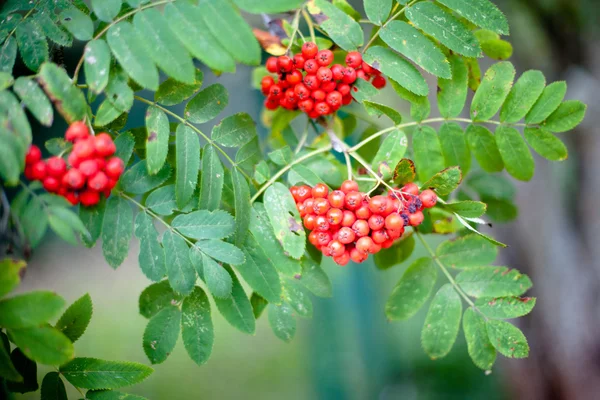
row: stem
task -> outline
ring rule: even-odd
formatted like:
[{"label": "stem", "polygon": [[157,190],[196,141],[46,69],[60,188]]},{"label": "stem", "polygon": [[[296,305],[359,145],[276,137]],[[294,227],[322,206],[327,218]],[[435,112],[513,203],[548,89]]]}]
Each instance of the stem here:
[{"label": "stem", "polygon": [[293,22],[293,30],[286,52],[287,53],[289,52],[293,44],[296,35],[299,29],[299,16],[300,18],[301,9],[298,9],[294,17]]},{"label": "stem", "polygon": [[[378,183],[378,184],[382,184],[389,189],[393,191],[395,191],[395,189],[385,182],[370,166],[362,157],[355,152],[351,151],[351,149],[346,151],[347,155],[348,154],[355,159],[374,177]],[[371,191],[375,189],[378,185],[371,190]]]},{"label": "stem", "polygon": [[39,4],[39,0],[38,0],[33,8],[28,11],[24,16],[11,31],[10,31],[5,40],[9,40],[7,39],[14,34],[18,26],[30,16],[36,9],[38,4]]},{"label": "stem", "polygon": [[238,168],[236,164],[227,153],[205,134],[184,118],[181,117],[175,113],[161,106],[156,103],[134,94],[134,98],[139,101],[158,108],[162,111],[176,119],[180,122],[184,124],[189,127],[204,138],[207,142],[221,153],[230,163],[233,168],[237,168],[246,178],[250,180],[250,177],[242,170]]},{"label": "stem", "polygon": [[419,0],[413,0],[405,6],[399,11],[395,14],[392,15],[381,27],[371,38],[367,44],[366,44],[362,50],[363,54],[373,42],[379,37],[381,30],[385,28],[390,22],[394,20],[403,13],[411,6]]},{"label": "stem", "polygon": [[[140,11],[160,5],[171,3],[176,0],[160,0],[140,7],[133,10],[125,14],[113,21],[109,24],[96,35],[93,39],[94,40],[98,39],[103,35],[113,26],[121,21],[126,19]],[[84,59],[85,51],[79,60],[75,69],[72,81],[77,83],[78,75],[83,63]]]},{"label": "stem", "polygon": [[352,180],[353,175],[352,172],[352,167],[350,158],[347,152],[345,151],[342,153],[344,154],[347,170],[347,178],[348,180]]},{"label": "stem", "polygon": [[301,11],[304,19],[308,26],[310,33],[312,42],[315,43],[316,39],[314,25],[310,17],[310,16],[305,9],[302,9]]},{"label": "stem", "polygon": [[308,135],[308,128],[309,122],[307,122],[307,124],[303,133],[294,151],[294,154],[298,154],[299,152],[303,147],[306,142]]},{"label": "stem", "polygon": [[333,146],[329,145],[322,148],[313,151],[295,160],[291,163],[285,166],[266,182],[255,194],[251,199],[251,203],[257,200],[260,195],[280,177],[294,166],[319,154],[324,153],[331,150]]}]

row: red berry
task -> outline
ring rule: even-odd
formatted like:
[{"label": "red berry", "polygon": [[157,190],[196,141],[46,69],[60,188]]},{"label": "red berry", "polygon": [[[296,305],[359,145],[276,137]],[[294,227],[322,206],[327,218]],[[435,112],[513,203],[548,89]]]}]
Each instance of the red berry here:
[{"label": "red berry", "polygon": [[106,133],[101,133],[94,137],[94,148],[97,155],[101,157],[107,157],[112,155],[116,152],[116,147],[111,137]]},{"label": "red berry", "polygon": [[315,229],[319,231],[324,232],[328,231],[330,227],[330,225],[326,216],[324,215],[317,215],[315,221]]},{"label": "red berry", "polygon": [[47,171],[48,175],[58,178],[62,177],[66,171],[67,167],[66,162],[60,157],[55,156],[48,159],[47,162]]},{"label": "red berry", "polygon": [[341,225],[345,227],[351,227],[354,223],[356,220],[356,216],[352,211],[344,210],[343,213],[343,217]]},{"label": "red berry", "polygon": [[411,214],[410,213],[408,217],[409,219],[409,224],[412,226],[416,226],[420,225],[423,221],[424,217],[423,213],[421,211],[417,211],[417,212]]},{"label": "red berry", "polygon": [[350,260],[350,253],[347,251],[346,251],[340,256],[334,257],[333,259],[338,265],[343,266],[347,265]]},{"label": "red berry", "polygon": [[342,105],[349,105],[352,101],[353,99],[351,95],[344,95],[342,99]]},{"label": "red berry", "polygon": [[73,152],[71,152],[68,157],[67,160],[68,164],[73,167],[77,168],[81,163],[82,160]]},{"label": "red berry", "polygon": [[322,101],[319,102],[315,104],[315,109],[319,114],[320,115],[326,115],[330,113],[331,112],[331,108],[330,107],[326,102]]},{"label": "red berry", "polygon": [[[298,187],[296,200],[299,202],[301,201],[304,202],[312,196],[311,190],[312,190],[309,186],[305,185]],[[305,203],[305,204],[308,208],[308,204]],[[312,206],[313,205],[309,206],[312,207]]]},{"label": "red berry", "polygon": [[394,229],[386,229],[386,233],[389,238],[393,240],[400,238],[404,232],[404,227],[400,227],[402,228]]},{"label": "red berry", "polygon": [[266,99],[265,98],[264,105],[265,107],[270,110],[276,110],[279,106],[279,100],[270,97]]},{"label": "red berry", "polygon": [[67,191],[67,192],[64,196],[68,202],[69,201],[72,205],[74,205],[78,204],[79,200],[77,193],[76,193],[72,191]]},{"label": "red berry", "polygon": [[313,205],[313,209],[314,213],[318,215],[322,215],[326,214],[329,210],[330,209],[330,205],[327,199],[325,198],[316,198],[314,201]]},{"label": "red berry", "polygon": [[324,92],[328,93],[332,92],[336,89],[337,85],[335,81],[331,80],[333,81],[325,82],[323,82],[320,87]]},{"label": "red berry", "polygon": [[315,229],[315,224],[316,216],[312,214],[306,214],[303,219],[303,223],[306,229],[313,230]]},{"label": "red berry", "polygon": [[305,216],[307,212],[306,208],[303,203],[297,203],[297,208],[301,217],[303,217]]},{"label": "red berry", "polygon": [[268,94],[269,92],[270,87],[274,85],[275,83],[274,78],[270,76],[264,76],[261,81],[261,88],[263,92],[263,93]]},{"label": "red berry", "polygon": [[289,190],[296,202],[298,202],[297,196],[299,187],[295,186],[291,186]]},{"label": "red berry", "polygon": [[343,208],[344,205],[345,193],[340,190],[335,190],[328,194],[328,200],[331,206],[337,208]]},{"label": "red berry", "polygon": [[322,82],[327,82],[331,81],[332,77],[333,77],[331,69],[326,67],[320,67],[318,70],[316,75],[318,80]]},{"label": "red berry", "polygon": [[364,72],[368,74],[372,74],[374,70],[372,67],[365,62],[363,60],[362,64],[362,68]]},{"label": "red berry", "polygon": [[375,76],[372,82],[372,84],[375,88],[380,89],[384,88],[386,85],[386,79],[382,76],[379,75]]},{"label": "red berry", "polygon": [[24,170],[24,176],[25,176],[27,180],[32,181],[34,180],[32,172],[32,167],[31,165],[27,165]]},{"label": "red berry", "polygon": [[77,168],[69,169],[63,177],[63,184],[75,190],[80,189],[84,186],[85,182],[85,178],[81,171]]},{"label": "red berry", "polygon": [[94,159],[90,160],[88,160],[82,161],[78,168],[85,177],[88,178],[96,174],[99,170],[97,161]]},{"label": "red berry", "polygon": [[332,73],[333,77],[334,80],[338,81],[342,79],[344,74],[344,67],[340,64],[334,64],[331,68]]},{"label": "red berry", "polygon": [[354,181],[351,180],[347,180],[342,183],[340,189],[343,193],[347,194],[351,192],[358,192],[359,188],[358,183]]},{"label": "red berry", "polygon": [[59,189],[61,185],[60,181],[55,177],[51,176],[47,176],[43,181],[43,185],[45,189],[46,190],[51,193],[56,193]]},{"label": "red berry", "polygon": [[309,98],[310,94],[310,90],[303,84],[302,83],[298,83],[294,88],[294,93],[295,91],[296,97],[300,100],[304,100]]},{"label": "red berry", "polygon": [[271,73],[277,73],[278,71],[278,65],[277,58],[275,57],[270,57],[267,59],[266,66],[267,70]]},{"label": "red berry", "polygon": [[301,50],[302,54],[303,57],[308,60],[308,59],[312,59],[316,56],[318,52],[318,48],[316,44],[313,42],[305,42],[302,46]]},{"label": "red berry", "polygon": [[353,69],[349,67],[344,69],[344,75],[342,81],[347,84],[352,84],[356,81],[357,77],[357,72]]},{"label": "red berry", "polygon": [[94,176],[89,179],[88,183],[88,187],[94,190],[99,192],[104,190],[106,189],[109,182],[109,180],[105,173],[101,171],[98,171]]},{"label": "red berry", "polygon": [[356,74],[357,79],[362,79],[367,81],[370,79],[370,75],[365,73],[363,70],[358,70],[357,69]]},{"label": "red berry", "polygon": [[354,231],[351,228],[347,227],[342,227],[338,232],[338,239],[340,242],[344,244],[348,244],[354,242],[356,235]]},{"label": "red berry", "polygon": [[342,95],[337,91],[333,91],[327,95],[326,100],[327,104],[329,104],[332,108],[336,109],[340,107],[341,105],[342,99]]},{"label": "red berry", "polygon": [[89,132],[88,128],[85,123],[81,121],[78,121],[71,124],[65,133],[65,138],[67,141],[74,142],[78,141],[78,140],[87,138],[89,136]]},{"label": "red berry", "polygon": [[356,249],[361,252],[366,253],[370,253],[374,243],[371,237],[367,236],[364,236],[359,238],[356,242]]},{"label": "red berry", "polygon": [[309,74],[305,76],[303,81],[307,88],[311,90],[315,90],[319,88],[320,83],[316,76],[316,75]]},{"label": "red berry", "polygon": [[382,229],[385,225],[385,219],[380,215],[373,215],[368,219],[368,223],[371,230],[376,231]]},{"label": "red berry", "polygon": [[40,148],[35,145],[31,145],[29,148],[27,153],[25,159],[26,164],[31,165],[41,160],[42,153],[41,152]]},{"label": "red berry", "polygon": [[357,218],[360,219],[368,220],[371,216],[371,212],[368,206],[368,202],[363,201],[361,205],[355,212]]},{"label": "red berry", "polygon": [[279,57],[277,61],[278,65],[278,70],[283,73],[292,71],[293,67],[293,63],[290,57],[284,55]]},{"label": "red berry", "polygon": [[387,196],[379,195],[371,198],[369,202],[369,207],[372,212],[378,214],[384,214],[390,205],[390,200]]},{"label": "red berry", "polygon": [[46,163],[42,160],[39,160],[32,165],[31,170],[31,175],[33,179],[31,180],[38,180],[43,181],[47,175],[47,167]]},{"label": "red berry", "polygon": [[301,82],[302,82],[303,76],[301,72],[297,70],[295,70],[290,73],[286,75],[286,81],[291,85],[295,85]]},{"label": "red berry", "polygon": [[346,194],[345,199],[345,205],[348,210],[355,210],[359,208],[362,204],[363,197],[364,197],[362,193],[356,192],[350,192]]},{"label": "red berry", "polygon": [[292,60],[294,67],[295,68],[300,70],[303,69],[305,61],[306,61],[304,57],[300,54],[295,54]]},{"label": "red berry", "polygon": [[337,257],[342,256],[345,252],[345,245],[343,244],[338,240],[332,240],[328,245],[332,257]]},{"label": "red berry", "polygon": [[402,194],[408,194],[416,196],[419,194],[419,189],[417,185],[413,183],[408,183],[402,187],[401,190]]},{"label": "red berry", "polygon": [[316,74],[319,68],[319,65],[316,60],[312,59],[308,59],[307,61],[306,59],[304,66],[304,70],[309,74]]},{"label": "red berry", "polygon": [[355,51],[351,52],[349,52],[346,57],[345,60],[347,66],[355,69],[360,67],[362,63],[362,57],[360,53]]},{"label": "red berry", "polygon": [[81,204],[87,207],[97,205],[100,200],[100,196],[98,191],[92,190],[89,189],[84,191],[79,194],[79,200]]},{"label": "red berry", "polygon": [[337,85],[337,91],[343,96],[350,94],[350,87],[349,85],[344,83],[341,83]]},{"label": "red berry", "polygon": [[312,119],[316,119],[320,117],[320,115],[317,111],[313,109],[313,110],[308,113],[308,117]]},{"label": "red berry", "polygon": [[386,229],[399,229],[404,227],[404,219],[397,213],[390,213],[385,219],[385,225]]},{"label": "red berry", "polygon": [[333,52],[329,50],[322,50],[317,53],[316,58],[317,63],[321,66],[326,66],[330,65],[334,58]]},{"label": "red berry", "polygon": [[368,222],[364,220],[358,218],[352,226],[352,229],[355,233],[357,237],[361,237],[366,236],[368,235],[370,230]]},{"label": "red berry", "polygon": [[285,95],[285,100],[289,103],[294,104],[296,103],[298,99],[293,89],[290,88],[286,90]]},{"label": "red berry", "polygon": [[393,239],[389,239],[382,243],[381,242],[381,247],[385,249],[389,248],[390,247],[394,244],[394,240]]},{"label": "red berry", "polygon": [[124,164],[121,159],[117,157],[112,157],[114,158],[109,159],[107,163],[104,171],[109,178],[119,179],[124,170]]},{"label": "red berry", "polygon": [[318,102],[323,102],[326,98],[326,92],[323,90],[319,89],[312,91],[312,96],[315,101]]},{"label": "red berry", "polygon": [[342,210],[338,208],[330,208],[327,212],[327,218],[330,225],[340,225],[342,222],[344,214]]},{"label": "red berry", "polygon": [[317,245],[320,246],[327,246],[332,239],[332,235],[328,232],[324,231],[325,232],[318,232],[317,235]]},{"label": "red berry", "polygon": [[82,159],[87,159],[93,156],[95,151],[94,141],[93,138],[90,140],[81,140],[76,143],[73,148],[73,152],[78,158]]},{"label": "red berry", "polygon": [[319,232],[313,230],[309,235],[308,238],[309,242],[315,246],[318,246],[318,234]]},{"label": "red berry", "polygon": [[427,189],[420,193],[419,197],[422,203],[423,207],[428,208],[434,207],[437,201],[437,196],[433,190]]},{"label": "red berry", "polygon": [[381,230],[376,230],[372,232],[371,231],[371,236],[374,242],[375,243],[379,244],[383,243],[388,240],[388,237],[385,230],[383,229],[379,229]]},{"label": "red berry", "polygon": [[298,104],[298,108],[303,111],[303,112],[308,113],[312,111],[314,107],[314,101],[310,99],[304,99],[306,100],[299,101]]},{"label": "red berry", "polygon": [[351,260],[357,263],[361,263],[364,261],[368,258],[368,254],[364,253],[360,251],[355,248],[353,248],[350,252],[350,256]]},{"label": "red berry", "polygon": [[312,188],[312,196],[315,198],[327,198],[327,197],[329,190],[328,186],[322,183],[319,183]]},{"label": "red berry", "polygon": [[283,95],[283,90],[281,86],[279,84],[275,84],[271,86],[269,92],[269,96],[274,98],[278,98]]}]

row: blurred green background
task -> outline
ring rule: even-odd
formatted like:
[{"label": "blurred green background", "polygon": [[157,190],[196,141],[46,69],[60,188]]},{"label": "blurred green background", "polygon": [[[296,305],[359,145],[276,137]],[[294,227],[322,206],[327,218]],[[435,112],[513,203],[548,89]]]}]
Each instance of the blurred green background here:
[{"label": "blurred green background", "polygon": [[[124,390],[156,400],[169,399],[553,399],[597,399],[600,392],[600,353],[598,299],[600,280],[599,252],[600,216],[597,198],[600,194],[600,138],[597,125],[600,62],[597,36],[599,9],[597,0],[496,0],[509,17],[516,70],[541,69],[549,80],[568,80],[568,98],[578,98],[590,104],[589,116],[579,130],[564,138],[571,154],[569,160],[557,165],[536,158],[536,176],[531,184],[519,185],[520,220],[491,230],[494,235],[512,246],[501,253],[500,265],[507,264],[531,275],[535,286],[530,294],[539,298],[534,313],[519,322],[529,339],[533,352],[528,360],[499,360],[490,376],[475,367],[468,357],[462,333],[449,356],[441,360],[430,361],[420,347],[420,332],[427,307],[406,323],[387,323],[383,310],[386,299],[409,262],[387,271],[377,271],[371,263],[342,268],[323,262],[334,286],[333,299],[314,299],[314,319],[298,321],[298,331],[292,344],[284,344],[273,335],[263,315],[258,322],[256,336],[240,334],[215,313],[215,346],[209,363],[199,368],[188,358],[180,342],[165,364],[155,366],[156,372],[143,383]],[[72,247],[51,236],[34,253],[19,291],[51,288],[71,302],[88,291],[94,301],[94,316],[86,334],[75,344],[77,355],[148,363],[140,343],[146,321],[138,312],[138,295],[150,283],[137,266],[137,242],[134,238],[130,257],[115,271],[104,262],[99,248]],[[262,95],[249,87],[251,69],[241,66],[235,75],[216,76],[205,70],[205,86],[218,81],[230,90],[230,104],[220,117],[244,110],[260,121]],[[142,126],[145,107],[136,103],[129,118],[128,127]],[[65,65],[72,70],[83,49],[79,47],[65,50]],[[62,135],[66,126],[57,124],[51,131],[39,130],[35,140],[42,144],[45,137]],[[406,110],[388,88],[381,95],[384,103]],[[254,15],[253,25],[263,28],[261,18]],[[411,259],[424,255],[419,245]],[[39,399],[39,393],[16,398]],[[201,130],[209,133],[211,124],[200,125]],[[350,1],[362,12],[361,1]],[[48,370],[39,369],[40,380]]]}]

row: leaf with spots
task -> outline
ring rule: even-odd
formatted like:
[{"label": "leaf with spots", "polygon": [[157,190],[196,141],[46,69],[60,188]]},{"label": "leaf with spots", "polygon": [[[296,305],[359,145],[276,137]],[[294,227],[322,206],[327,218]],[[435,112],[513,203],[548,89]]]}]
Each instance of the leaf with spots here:
[{"label": "leaf with spots", "polygon": [[485,318],[472,308],[468,308],[465,312],[463,318],[463,329],[467,345],[468,352],[474,364],[478,367],[484,370],[489,370],[493,365],[496,359],[496,351],[490,342],[487,331]]},{"label": "leaf with spots", "polygon": [[471,106],[471,119],[478,121],[490,120],[498,111],[505,101],[513,85],[513,81],[516,73],[515,69],[512,63],[508,62],[500,62],[491,66],[486,72],[482,81],[473,98]]},{"label": "leaf with spots", "polygon": [[164,183],[171,175],[171,166],[166,162],[159,171],[154,175],[149,174],[146,160],[142,160],[126,171],[120,179],[121,188],[125,191],[134,194],[143,194],[148,192]]},{"label": "leaf with spots", "polygon": [[457,275],[456,280],[464,292],[473,297],[490,297],[519,296],[526,292],[533,285],[528,276],[520,273],[517,270],[499,266],[489,266],[487,267],[478,267],[467,269]]},{"label": "leaf with spots", "polygon": [[51,103],[35,81],[32,79],[24,77],[18,77],[15,82],[13,89],[30,111],[41,124],[47,126],[51,126],[53,121],[53,111]]},{"label": "leaf with spots", "polygon": [[225,265],[222,267],[230,274],[232,281],[232,291],[230,297],[223,299],[215,298],[215,303],[222,316],[234,327],[244,333],[251,334],[255,333],[255,320],[251,303],[236,275],[229,266]]},{"label": "leaf with spots", "polygon": [[82,120],[86,116],[88,107],[84,96],[80,89],[76,88],[65,70],[52,63],[44,63],[41,67],[38,74],[38,80],[41,86],[55,106],[57,110],[65,119],[69,123]]},{"label": "leaf with spots", "polygon": [[176,105],[181,103],[185,100],[194,95],[200,88],[203,82],[203,72],[199,69],[195,69],[195,75],[194,82],[190,84],[180,82],[173,78],[168,78],[160,84],[158,90],[155,92],[154,97],[155,102],[168,106]]},{"label": "leaf with spots", "polygon": [[471,234],[447,241],[441,243],[436,250],[436,254],[439,260],[447,266],[461,269],[484,266],[490,264],[495,261],[498,253],[497,247],[478,235]]},{"label": "leaf with spots", "polygon": [[200,145],[198,136],[192,129],[185,125],[181,124],[177,127],[176,134],[176,178],[175,189],[177,206],[181,209],[189,202],[193,195],[196,188],[198,177],[198,173],[200,165]]},{"label": "leaf with spots", "polygon": [[49,52],[47,40],[40,26],[32,19],[27,19],[20,23],[16,28],[15,35],[22,59],[26,66],[33,71],[37,71],[41,65],[49,59]]},{"label": "leaf with spots", "polygon": [[297,282],[288,279],[284,281],[283,288],[283,297],[287,304],[289,304],[299,317],[312,318],[313,312],[313,304],[306,290]]},{"label": "leaf with spots", "polygon": [[526,358],[529,354],[529,346],[526,337],[519,328],[505,321],[493,320],[488,320],[486,323],[487,332],[491,343],[496,349],[499,352],[505,356],[511,358]]},{"label": "leaf with spots", "polygon": [[437,94],[438,106],[441,115],[446,118],[451,118],[458,117],[461,113],[464,107],[467,98],[469,73],[467,66],[462,57],[455,55],[451,55],[448,60],[452,69],[452,79],[438,78],[438,90]]},{"label": "leaf with spots", "polygon": [[471,22],[485,29],[488,29],[503,35],[509,35],[509,26],[505,16],[493,3],[488,0],[437,0],[442,4],[446,6]]},{"label": "leaf with spots", "polygon": [[363,31],[359,24],[353,19],[334,5],[324,0],[315,0],[314,3],[323,13],[326,19],[319,25],[336,44],[346,51],[351,51],[356,49],[363,44]]},{"label": "leaf with spots", "polygon": [[92,301],[90,295],[87,293],[70,305],[60,318],[56,324],[56,328],[66,335],[69,339],[73,343],[81,337],[85,331],[91,320],[93,311]]},{"label": "leaf with spots", "polygon": [[293,338],[296,332],[296,320],[293,314],[293,309],[287,303],[281,303],[280,305],[272,304],[268,304],[268,318],[269,324],[275,335],[284,342],[290,342]]},{"label": "leaf with spots", "polygon": [[105,41],[101,39],[97,39],[87,43],[84,50],[84,70],[87,84],[90,90],[95,93],[99,93],[102,92],[109,82],[109,73],[111,58],[110,49]]},{"label": "leaf with spots", "polygon": [[394,130],[384,139],[372,162],[372,166],[375,171],[379,173],[383,180],[387,180],[391,178],[394,172],[394,168],[400,161],[405,154],[407,149],[408,143],[405,132],[401,130]]},{"label": "leaf with spots", "polygon": [[509,296],[511,297],[485,298],[479,298],[475,301],[475,305],[481,313],[490,318],[503,319],[508,319],[520,317],[529,314],[536,304],[536,297],[523,297]]},{"label": "leaf with spots", "polygon": [[221,239],[230,236],[234,231],[235,222],[232,216],[227,212],[220,210],[213,211],[203,210],[199,210],[191,213],[178,215],[172,222],[172,227],[176,229],[184,235],[194,239]]},{"label": "leaf with spots", "polygon": [[60,13],[59,18],[62,25],[78,40],[87,41],[92,39],[94,31],[94,25],[90,17],[85,13],[75,7],[70,7]]},{"label": "leaf with spots", "polygon": [[111,267],[116,268],[121,264],[127,256],[129,251],[129,245],[133,231],[133,212],[128,201],[121,197],[117,196],[112,196],[107,200],[104,215],[102,231],[102,246],[103,254],[106,260]]},{"label": "leaf with spots", "polygon": [[216,142],[227,147],[239,147],[248,142],[257,136],[256,129],[256,125],[251,116],[246,113],[242,112],[227,117],[214,127],[212,133],[212,139]]},{"label": "leaf with spots", "polygon": [[70,362],[60,367],[60,373],[75,387],[87,389],[112,389],[132,385],[140,382],[146,379],[153,371],[153,369],[140,363],[120,361],[109,361],[93,358],[77,357]]},{"label": "leaf with spots", "polygon": [[147,136],[146,139],[146,159],[148,171],[150,175],[154,175],[158,173],[165,163],[167,156],[169,145],[170,128],[167,115],[157,107],[151,106],[146,110],[145,120]]},{"label": "leaf with spots", "polygon": [[426,353],[433,359],[438,359],[444,357],[450,352],[457,337],[460,325],[462,310],[462,305],[461,300],[458,294],[451,284],[445,284],[435,295],[430,305],[421,334],[421,343]]},{"label": "leaf with spots", "polygon": [[164,280],[150,285],[144,289],[139,298],[139,311],[142,316],[146,318],[151,318],[161,310],[170,305],[176,305],[183,297],[174,292],[170,285],[168,280]]},{"label": "leaf with spots", "polygon": [[200,287],[195,287],[193,292],[184,300],[182,307],[182,316],[181,321],[182,333],[182,337],[185,349],[190,357],[196,364],[201,365],[207,362],[210,357],[212,351],[214,339],[214,334],[213,325],[211,317],[211,309],[208,297]]},{"label": "leaf with spots", "polygon": [[144,331],[143,340],[143,348],[146,355],[152,364],[158,364],[164,362],[173,351],[179,335],[181,318],[181,313],[178,307],[172,306],[167,306],[160,311],[150,319]]},{"label": "leaf with spots", "polygon": [[203,150],[202,159],[202,170],[200,186],[199,209],[215,210],[220,207],[221,200],[224,182],[224,169],[216,150],[211,144],[206,144]]},{"label": "leaf with spots", "polygon": [[135,220],[135,227],[134,229],[136,237],[140,240],[140,250],[138,258],[138,262],[141,269],[144,274],[149,279],[153,281],[159,281],[166,275],[166,262],[164,250],[158,239],[158,232],[154,225],[153,218],[145,212],[139,212]]},{"label": "leaf with spots", "polygon": [[378,69],[387,76],[397,82],[403,87],[411,92],[420,96],[426,96],[429,90],[427,83],[419,71],[410,63],[390,49],[379,46],[373,46],[368,49],[364,56],[364,60],[369,64]]},{"label": "leaf with spots", "polygon": [[462,174],[460,168],[455,166],[447,168],[439,172],[422,185],[421,189],[428,188],[433,189],[440,195],[445,196],[451,193],[459,186],[462,181]]},{"label": "leaf with spots", "polygon": [[416,176],[416,172],[414,163],[412,160],[404,158],[396,165],[393,176],[393,180],[396,185],[401,186],[407,183],[415,181]]}]

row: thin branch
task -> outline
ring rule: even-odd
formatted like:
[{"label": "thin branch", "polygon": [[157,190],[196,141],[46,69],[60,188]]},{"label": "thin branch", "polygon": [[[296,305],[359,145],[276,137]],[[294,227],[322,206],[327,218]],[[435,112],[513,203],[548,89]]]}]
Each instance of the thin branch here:
[{"label": "thin branch", "polygon": [[302,14],[306,23],[307,23],[311,37],[312,42],[315,43],[316,39],[314,25],[310,16],[306,10],[302,9]]},{"label": "thin branch", "polygon": [[420,0],[413,0],[405,6],[399,11],[391,16],[371,38],[367,44],[363,47],[362,52],[363,53],[367,50],[372,43],[379,37],[381,30],[385,28],[390,22],[394,20],[407,10],[411,5]]},{"label": "thin branch", "polygon": [[298,9],[295,14],[294,17],[292,27],[293,27],[293,31],[291,36],[287,47],[285,53],[289,52],[293,44],[295,37],[299,30],[299,20],[300,14],[302,9]]}]

